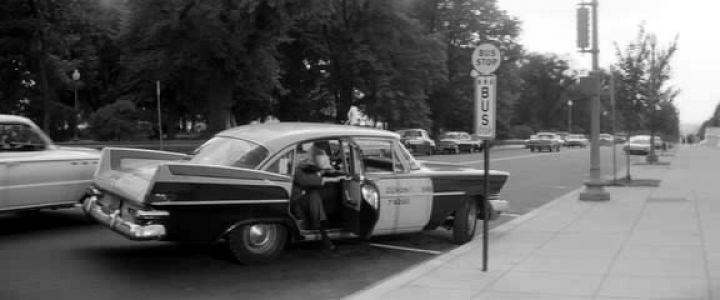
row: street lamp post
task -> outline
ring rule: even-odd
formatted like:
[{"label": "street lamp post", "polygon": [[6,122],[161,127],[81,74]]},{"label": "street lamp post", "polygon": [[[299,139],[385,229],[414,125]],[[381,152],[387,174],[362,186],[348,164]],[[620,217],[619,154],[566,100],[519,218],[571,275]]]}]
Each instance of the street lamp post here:
[{"label": "street lamp post", "polygon": [[80,116],[78,96],[77,88],[79,80],[80,80],[80,72],[76,69],[75,69],[72,74],[72,78],[74,82],[74,108],[76,115],[75,122],[76,122],[73,129],[73,138],[74,142],[79,140],[78,126],[80,122]]},{"label": "street lamp post", "polygon": [[573,102],[572,100],[568,100],[567,102],[568,108],[568,134],[571,134],[572,126],[572,112]]},{"label": "street lamp post", "polygon": [[591,99],[591,139],[589,180],[585,181],[585,190],[579,194],[579,200],[590,201],[601,201],[610,200],[610,196],[604,187],[605,184],[601,178],[599,138],[600,116],[600,86],[599,82],[600,78],[599,63],[598,26],[598,0],[593,0],[589,3],[580,3],[579,13],[586,5],[592,7],[592,48],[589,50],[580,50],[584,52],[588,51],[592,53],[592,70],[591,75],[594,87],[594,94]]}]

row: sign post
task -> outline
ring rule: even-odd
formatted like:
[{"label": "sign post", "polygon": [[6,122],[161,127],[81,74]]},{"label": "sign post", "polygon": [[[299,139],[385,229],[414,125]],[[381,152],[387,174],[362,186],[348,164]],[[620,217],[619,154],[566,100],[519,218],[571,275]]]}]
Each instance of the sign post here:
[{"label": "sign post", "polygon": [[483,271],[487,271],[488,261],[488,245],[490,208],[489,195],[489,158],[490,141],[495,138],[496,132],[496,91],[497,79],[494,73],[500,65],[502,59],[500,50],[494,45],[487,42],[476,47],[472,55],[472,63],[474,70],[477,75],[474,79],[475,93],[475,121],[474,126],[476,136],[484,140],[483,146],[484,158],[484,168],[483,191],[484,195],[483,216]]}]

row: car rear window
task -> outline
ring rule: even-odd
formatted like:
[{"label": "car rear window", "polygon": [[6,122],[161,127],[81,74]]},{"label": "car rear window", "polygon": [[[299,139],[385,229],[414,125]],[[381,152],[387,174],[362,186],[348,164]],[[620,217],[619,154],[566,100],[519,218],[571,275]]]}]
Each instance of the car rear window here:
[{"label": "car rear window", "polygon": [[406,131],[402,133],[402,137],[421,137],[422,135],[423,134],[419,131]]},{"label": "car rear window", "polygon": [[195,152],[191,162],[201,164],[205,164],[237,167],[253,169],[257,167],[268,155],[269,151],[265,148],[259,145],[249,141],[239,139],[224,137],[214,137],[199,147]]}]

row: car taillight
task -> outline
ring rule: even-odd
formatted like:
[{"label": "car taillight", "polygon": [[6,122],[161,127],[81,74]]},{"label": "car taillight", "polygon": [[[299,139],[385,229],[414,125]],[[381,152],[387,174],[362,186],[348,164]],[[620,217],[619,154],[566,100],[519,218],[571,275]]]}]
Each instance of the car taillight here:
[{"label": "car taillight", "polygon": [[172,193],[154,193],[149,197],[150,203],[159,202],[165,202],[172,201],[176,200],[177,196],[176,194]]}]

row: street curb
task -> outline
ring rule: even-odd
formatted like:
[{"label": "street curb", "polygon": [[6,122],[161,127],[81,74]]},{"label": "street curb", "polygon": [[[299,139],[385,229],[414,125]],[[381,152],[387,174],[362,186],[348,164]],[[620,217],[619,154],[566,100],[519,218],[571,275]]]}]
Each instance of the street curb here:
[{"label": "street curb", "polygon": [[[476,238],[471,242],[454,249],[435,258],[429,260],[363,289],[355,292],[342,299],[381,299],[386,294],[398,287],[405,285],[422,276],[442,266],[449,261],[477,247],[482,247],[483,240]],[[569,198],[577,198],[584,186],[558,197],[523,215],[517,218],[492,229],[495,238],[499,238],[516,227],[534,218],[540,213],[550,209],[559,203]]]}]

